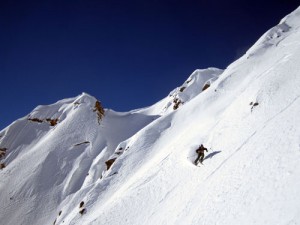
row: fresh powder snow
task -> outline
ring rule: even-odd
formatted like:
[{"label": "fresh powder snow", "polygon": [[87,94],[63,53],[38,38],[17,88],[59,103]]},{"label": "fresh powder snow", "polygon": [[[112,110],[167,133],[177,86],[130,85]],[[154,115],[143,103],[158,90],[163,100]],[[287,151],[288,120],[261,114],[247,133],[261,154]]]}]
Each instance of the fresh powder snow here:
[{"label": "fresh powder snow", "polygon": [[[0,132],[0,225],[41,225],[48,224],[97,225],[153,224],[188,225],[200,224],[207,225],[217,224],[228,225],[236,224],[293,225],[300,224],[300,22],[300,6],[267,32],[240,58],[223,70],[212,68],[197,70],[180,86],[171,91],[169,95],[157,103],[151,106],[126,112],[117,112],[103,107],[100,101],[86,93],[45,106],[38,106],[28,115],[14,122]],[[201,143],[208,148],[203,164],[198,167],[193,164],[197,156],[195,151]]]}]

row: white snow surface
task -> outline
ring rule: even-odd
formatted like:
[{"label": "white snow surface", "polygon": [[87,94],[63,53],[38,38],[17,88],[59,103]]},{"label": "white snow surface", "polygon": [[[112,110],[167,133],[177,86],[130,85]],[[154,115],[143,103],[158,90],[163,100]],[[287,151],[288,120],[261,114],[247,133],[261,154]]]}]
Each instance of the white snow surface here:
[{"label": "white snow surface", "polygon": [[[122,113],[105,108],[105,115],[99,123],[94,107],[96,99],[85,93],[75,98],[65,99],[48,106],[39,106],[28,115],[16,121],[0,132],[0,149],[6,148],[6,154],[0,161],[7,166],[0,171],[0,225],[33,225],[62,224],[83,225],[168,224],[173,225],[216,224],[229,225],[236,224],[293,225],[300,224],[300,40],[300,8],[298,8],[260,38],[247,53],[223,71],[215,68],[195,71],[184,84],[172,91],[168,96],[152,106]],[[202,143],[209,149],[203,164],[198,167],[192,164],[196,157],[195,149]],[[116,159],[108,171],[105,162],[110,159]],[[51,126],[46,119],[58,119],[56,126]],[[174,99],[182,103],[174,110]],[[210,84],[209,88],[202,92],[204,84]],[[40,119],[39,123],[27,119]],[[78,213],[85,208],[83,214]]]}]

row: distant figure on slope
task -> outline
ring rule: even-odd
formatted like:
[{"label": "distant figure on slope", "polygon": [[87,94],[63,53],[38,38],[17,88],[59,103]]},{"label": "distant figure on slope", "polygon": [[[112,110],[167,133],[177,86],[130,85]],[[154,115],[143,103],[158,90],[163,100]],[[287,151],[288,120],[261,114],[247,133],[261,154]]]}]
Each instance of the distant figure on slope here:
[{"label": "distant figure on slope", "polygon": [[207,148],[204,147],[202,143],[196,151],[196,154],[197,152],[198,156],[194,163],[195,163],[196,166],[200,160],[201,165],[202,164],[204,157],[204,151],[207,151],[208,152]]}]

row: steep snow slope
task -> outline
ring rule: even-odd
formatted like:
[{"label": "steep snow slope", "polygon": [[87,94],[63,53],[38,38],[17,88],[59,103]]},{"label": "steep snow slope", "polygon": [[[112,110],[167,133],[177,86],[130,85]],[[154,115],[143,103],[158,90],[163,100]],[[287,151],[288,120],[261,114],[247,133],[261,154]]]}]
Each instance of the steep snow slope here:
[{"label": "steep snow slope", "polygon": [[[105,115],[98,125],[97,114],[93,111],[96,99],[85,94],[77,98],[60,101],[50,106],[37,107],[28,118],[37,118],[43,122],[28,121],[26,116],[0,132],[0,148],[7,148],[4,161],[8,166],[0,171],[0,221],[4,224],[54,224],[87,224],[300,224],[300,121],[299,117],[300,77],[300,7],[273,28],[264,34],[246,54],[227,68],[224,72],[211,68],[207,70],[197,71],[180,87],[171,92],[169,96],[151,107],[132,111],[127,113],[118,113],[111,110],[105,110]],[[201,142],[209,149],[203,166],[195,167],[192,162],[196,156],[194,151]],[[105,162],[108,158],[115,160],[109,170],[105,172]],[[48,119],[58,118],[58,124],[50,127]],[[202,92],[203,87],[208,81],[211,87]],[[176,97],[185,104],[177,104]]]},{"label": "steep snow slope", "polygon": [[[153,121],[158,116],[150,116],[139,113],[119,113],[106,109],[105,114],[99,125],[95,108],[96,99],[84,93],[76,98],[67,99],[48,106],[40,106],[27,116],[15,122],[0,133],[1,139],[0,148],[6,149],[6,153],[2,160],[6,167],[1,171],[0,190],[0,199],[1,203],[0,210],[1,223],[6,224],[49,224],[49,213],[53,219],[56,215],[56,206],[66,198],[93,183],[101,177],[101,173],[106,170],[105,162],[114,151],[120,142],[131,136],[147,124]],[[57,121],[55,125],[51,126],[51,121]]]},{"label": "steep snow slope", "polygon": [[[74,210],[60,220],[72,224],[300,224],[300,218],[300,163],[299,135],[300,131],[299,106],[300,86],[300,50],[299,15],[299,8],[277,26],[268,31],[244,56],[228,67],[217,81],[206,92],[202,93],[176,111],[158,119],[127,141],[131,148],[119,158],[111,169],[109,174],[93,188],[81,197],[86,203],[87,214],[80,216],[75,201]],[[203,165],[198,169],[190,162],[195,158],[194,150],[201,142],[211,149]],[[282,24],[290,28],[283,32]],[[274,33],[281,33],[275,38]]]},{"label": "steep snow slope", "polygon": [[169,95],[157,103],[149,107],[142,109],[137,109],[141,112],[152,115],[164,115],[178,109],[181,106],[187,103],[202,92],[208,88],[209,88],[212,83],[222,74],[223,70],[216,68],[209,68],[205,69],[201,69],[195,70],[189,77],[181,86],[176,88],[172,91],[171,91]]},{"label": "steep snow slope", "polygon": [[[85,93],[75,98],[66,99],[47,106],[39,106],[27,116],[18,120],[0,132],[1,165],[6,166],[1,170],[0,191],[0,201],[4,204],[0,205],[0,220],[5,224],[46,224],[53,223],[57,214],[57,210],[61,205],[65,207],[71,201],[78,201],[83,191],[89,190],[104,176],[108,167],[128,148],[126,140],[147,125],[163,115],[176,109],[171,107],[175,98],[180,99],[181,104],[188,102],[202,91],[202,87],[207,83],[211,84],[222,71],[213,67],[208,69],[195,71],[182,86],[181,90],[177,88],[167,97],[153,106],[142,109],[133,110],[129,112],[121,113],[106,109],[102,119],[98,115],[101,111],[96,111],[97,99]],[[183,94],[182,87],[186,87]]]}]

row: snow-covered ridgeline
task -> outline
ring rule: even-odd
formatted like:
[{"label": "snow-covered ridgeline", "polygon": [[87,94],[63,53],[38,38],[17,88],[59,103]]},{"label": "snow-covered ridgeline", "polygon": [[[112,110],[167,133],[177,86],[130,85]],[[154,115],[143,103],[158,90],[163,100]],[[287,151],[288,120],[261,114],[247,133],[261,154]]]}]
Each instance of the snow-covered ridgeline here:
[{"label": "snow-covered ridgeline", "polygon": [[[0,133],[0,146],[5,153],[1,159],[7,166],[0,171],[0,220],[5,224],[222,224],[300,224],[300,184],[299,180],[300,170],[300,136],[299,102],[300,94],[300,9],[298,8],[260,38],[245,55],[230,65],[224,71],[213,68],[195,71],[182,85],[174,90],[165,98],[152,106],[120,114],[106,108],[104,117],[99,120],[99,115],[96,109],[96,99],[84,93],[76,98],[63,100],[49,106],[40,106],[27,116],[15,122]],[[195,167],[192,163],[196,156],[194,151],[201,142],[209,149],[203,167]],[[107,171],[107,159],[113,162]]]}]

